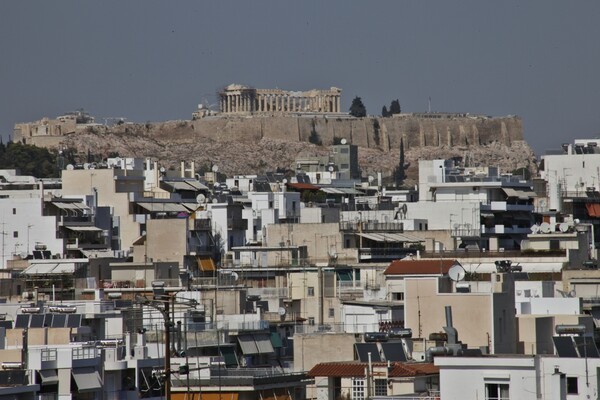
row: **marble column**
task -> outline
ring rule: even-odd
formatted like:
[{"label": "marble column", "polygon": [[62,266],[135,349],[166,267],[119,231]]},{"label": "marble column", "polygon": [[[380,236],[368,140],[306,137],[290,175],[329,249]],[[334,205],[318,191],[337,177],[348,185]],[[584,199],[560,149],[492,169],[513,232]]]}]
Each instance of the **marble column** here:
[{"label": "marble column", "polygon": [[339,113],[341,108],[340,105],[340,97],[338,96],[336,96],[336,112],[338,112]]}]

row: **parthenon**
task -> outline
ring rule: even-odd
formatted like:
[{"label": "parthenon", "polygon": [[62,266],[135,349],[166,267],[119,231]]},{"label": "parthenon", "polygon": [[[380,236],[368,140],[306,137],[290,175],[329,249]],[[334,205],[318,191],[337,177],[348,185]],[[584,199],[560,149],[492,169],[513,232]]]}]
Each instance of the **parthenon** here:
[{"label": "parthenon", "polygon": [[332,87],[328,90],[313,90],[302,92],[287,91],[278,89],[257,89],[241,85],[231,84],[225,88],[220,94],[220,109],[222,113],[229,114],[272,113],[340,113],[340,103],[341,89]]}]

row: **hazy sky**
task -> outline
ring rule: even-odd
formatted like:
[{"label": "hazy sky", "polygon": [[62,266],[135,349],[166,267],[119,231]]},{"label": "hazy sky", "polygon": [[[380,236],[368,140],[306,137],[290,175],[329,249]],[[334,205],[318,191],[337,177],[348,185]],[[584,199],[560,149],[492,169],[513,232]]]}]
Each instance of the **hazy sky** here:
[{"label": "hazy sky", "polygon": [[525,137],[538,155],[574,138],[600,137],[600,1],[445,1],[330,1],[154,1],[150,0],[54,1],[1,0],[0,5],[0,133],[11,134],[14,123],[54,116],[83,107],[102,122],[104,117],[124,117],[139,122],[189,118],[199,102],[216,103],[215,91],[228,83],[239,83],[261,88],[301,89],[342,87],[342,109],[347,110],[354,95],[361,96],[370,114],[380,114],[383,105],[398,97],[404,112],[426,111],[429,96],[434,111],[471,112],[497,116],[515,114],[522,117]]}]

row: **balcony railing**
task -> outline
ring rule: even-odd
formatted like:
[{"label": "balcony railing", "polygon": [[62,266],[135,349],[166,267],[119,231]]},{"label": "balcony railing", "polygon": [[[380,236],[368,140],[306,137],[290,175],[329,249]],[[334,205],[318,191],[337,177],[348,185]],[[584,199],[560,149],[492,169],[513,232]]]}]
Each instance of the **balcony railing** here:
[{"label": "balcony railing", "polygon": [[384,222],[362,221],[363,222],[355,221],[341,221],[340,224],[340,230],[346,232],[375,232],[382,231],[403,232],[403,223],[398,221],[394,222]]},{"label": "balcony railing", "polygon": [[205,219],[195,219],[194,222],[194,230],[201,231],[207,231],[211,230],[211,220],[209,219],[203,218]]}]

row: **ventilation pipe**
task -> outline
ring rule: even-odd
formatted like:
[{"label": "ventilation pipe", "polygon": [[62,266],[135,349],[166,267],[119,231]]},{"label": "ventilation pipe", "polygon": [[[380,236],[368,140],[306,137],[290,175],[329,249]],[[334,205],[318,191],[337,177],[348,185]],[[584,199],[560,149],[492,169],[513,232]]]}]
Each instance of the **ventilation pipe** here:
[{"label": "ventilation pipe", "polygon": [[447,335],[447,341],[448,345],[454,345],[458,344],[458,335],[457,330],[453,327],[452,314],[452,310],[451,306],[445,306],[446,324],[443,328]]}]

